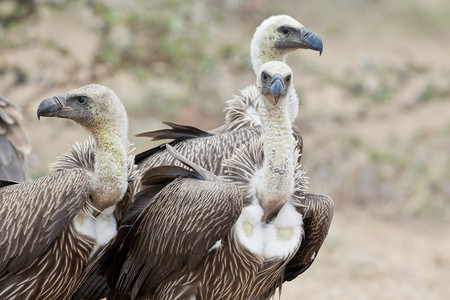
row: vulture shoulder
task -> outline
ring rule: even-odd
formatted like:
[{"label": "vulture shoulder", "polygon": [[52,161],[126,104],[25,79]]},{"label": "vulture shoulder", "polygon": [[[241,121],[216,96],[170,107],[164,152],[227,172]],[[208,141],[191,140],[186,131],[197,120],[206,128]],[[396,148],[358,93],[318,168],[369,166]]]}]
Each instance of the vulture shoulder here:
[{"label": "vulture shoulder", "polygon": [[[190,134],[189,138],[181,139],[176,139],[171,142],[158,146],[136,156],[136,162],[141,173],[142,174],[146,172],[153,167],[163,165],[175,165],[182,166],[181,162],[166,151],[166,145],[172,146],[185,157],[190,161],[203,167],[216,175],[221,175],[223,171],[223,160],[231,157],[236,150],[249,144],[261,136],[261,127],[250,127],[238,130],[225,132],[218,135],[210,135],[206,136],[201,134],[196,137]],[[177,128],[164,129],[166,137],[169,133],[175,136],[182,136],[184,131]],[[158,139],[160,131],[146,133],[146,136]],[[176,125],[183,127],[183,125]]]},{"label": "vulture shoulder", "polygon": [[[161,122],[171,128],[167,129],[164,129],[146,132],[135,135],[138,137],[150,137],[153,141],[168,139],[172,140],[171,145],[175,145],[183,141],[191,139],[210,137],[212,134],[192,126],[178,124],[170,122]],[[166,147],[162,146],[157,146],[141,153],[135,156],[135,160],[137,164],[156,153],[163,150]]]},{"label": "vulture shoulder", "polygon": [[147,294],[157,287],[163,280],[184,268],[195,269],[204,256],[227,235],[241,213],[243,202],[243,197],[238,187],[233,184],[210,180],[216,176],[208,176],[209,180],[204,180],[204,176],[179,167],[171,166],[160,166],[148,171],[149,177],[145,178],[146,186],[150,187],[137,195],[135,204],[137,209],[132,208],[127,211],[134,217],[125,216],[118,233],[115,246],[113,245],[110,252],[104,255],[102,264],[109,266],[106,272],[108,283],[116,295],[127,294],[133,298],[139,295]]},{"label": "vulture shoulder", "polygon": [[[198,164],[202,164],[204,167],[219,176],[222,171],[223,160],[229,158],[234,154],[236,150],[257,140],[261,137],[261,125],[245,126],[241,128],[214,134],[189,126],[166,122],[163,123],[171,127],[170,128],[146,132],[138,135],[140,137],[149,137],[153,140],[173,139],[167,144],[174,147],[185,156]],[[140,169],[146,171],[150,168],[159,165],[173,164],[178,160],[166,152],[166,143],[150,149],[136,155],[135,161],[138,165]],[[293,134],[296,141],[296,147],[300,151],[296,161],[300,164],[303,147],[303,141],[301,133],[298,127],[293,125]]]},{"label": "vulture shoulder", "polygon": [[284,281],[291,281],[308,269],[314,261],[328,233],[334,213],[334,205],[333,201],[329,196],[309,193],[305,193],[302,197],[297,197],[300,199],[298,209],[303,215],[304,238],[299,249],[295,255],[286,266]]},{"label": "vulture shoulder", "polygon": [[240,95],[233,95],[233,98],[227,101],[226,102],[226,106],[224,110],[225,114],[225,128],[220,127],[211,131],[217,134],[222,132],[226,130],[228,131],[237,130],[241,128],[255,126],[260,126],[261,124],[258,108],[258,98],[259,92],[256,85],[251,85],[240,91]]},{"label": "vulture shoulder", "polygon": [[0,179],[7,180],[22,181],[26,180],[28,176],[27,174],[26,157],[31,152],[31,146],[26,132],[19,122],[23,118],[19,107],[0,95]]},{"label": "vulture shoulder", "polygon": [[83,169],[73,169],[59,172],[27,182],[0,187],[0,245],[0,277],[4,274],[11,273],[27,267],[43,253],[75,217],[89,199],[90,189],[90,178]]}]

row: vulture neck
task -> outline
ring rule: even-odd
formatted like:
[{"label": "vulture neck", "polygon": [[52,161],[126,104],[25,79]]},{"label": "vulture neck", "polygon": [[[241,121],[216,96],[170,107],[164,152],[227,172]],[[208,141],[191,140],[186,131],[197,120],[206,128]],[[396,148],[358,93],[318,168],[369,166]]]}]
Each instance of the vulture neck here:
[{"label": "vulture neck", "polygon": [[262,179],[257,186],[256,191],[256,195],[264,211],[264,219],[266,219],[275,213],[288,201],[294,190],[294,158],[293,156],[295,141],[289,116],[289,109],[288,102],[283,99],[276,107],[272,104],[260,106],[260,113],[263,131],[264,149],[264,160],[262,170]]},{"label": "vulture neck", "polygon": [[280,61],[285,62],[287,54],[279,51],[274,48],[273,41],[267,37],[256,34],[255,35],[251,42],[250,53],[251,51],[251,61],[255,74],[258,74],[261,67],[264,63],[271,61]]},{"label": "vulture neck", "polygon": [[[127,162],[128,130],[127,121],[119,126],[115,126],[107,128],[102,126],[92,131],[96,142],[96,147],[95,162],[92,186],[92,201],[95,207],[101,211],[117,203],[123,196],[127,188]],[[107,124],[110,122],[104,122]]]}]

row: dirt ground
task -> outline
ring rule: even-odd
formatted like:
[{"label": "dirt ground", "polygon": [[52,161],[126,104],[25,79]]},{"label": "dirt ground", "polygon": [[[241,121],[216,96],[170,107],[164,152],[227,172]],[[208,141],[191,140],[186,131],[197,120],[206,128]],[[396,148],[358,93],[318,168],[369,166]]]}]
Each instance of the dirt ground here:
[{"label": "dirt ground", "polygon": [[447,299],[450,294],[450,101],[450,4],[446,0],[420,1],[347,0],[338,2],[322,1],[213,1],[214,7],[205,1],[170,0],[164,4],[135,0],[123,4],[118,1],[36,1],[33,13],[7,25],[1,17],[14,8],[13,1],[0,2],[0,93],[23,107],[23,123],[29,133],[33,149],[29,162],[31,176],[35,178],[48,173],[48,165],[77,141],[83,141],[88,135],[67,120],[36,119],[36,107],[45,98],[93,82],[112,87],[122,100],[129,114],[131,142],[135,144],[136,153],[154,145],[147,140],[135,138],[134,134],[159,128],[164,120],[193,125],[207,130],[223,123],[224,101],[255,80],[248,61],[248,46],[256,26],[269,15],[287,13],[321,36],[324,42],[323,56],[311,51],[299,51],[290,55],[287,61],[293,70],[296,89],[301,99],[300,114],[296,123],[302,131],[305,145],[302,161],[310,177],[310,191],[330,195],[336,203],[335,215],[328,237],[312,267],[294,281],[284,285],[281,299]]},{"label": "dirt ground", "polygon": [[362,215],[358,211],[337,211],[327,240],[315,262],[308,271],[291,282],[283,286],[282,299],[447,299],[450,294],[450,286],[448,282],[450,275],[450,258],[448,250],[450,249],[450,239],[446,238],[450,233],[450,229],[447,223],[439,222],[426,222],[419,220],[384,220],[368,215]]}]

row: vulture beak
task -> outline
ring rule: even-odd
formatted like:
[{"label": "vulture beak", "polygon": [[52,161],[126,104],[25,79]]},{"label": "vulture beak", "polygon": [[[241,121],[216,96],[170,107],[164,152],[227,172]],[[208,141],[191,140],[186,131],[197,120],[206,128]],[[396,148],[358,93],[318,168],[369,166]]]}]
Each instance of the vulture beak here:
[{"label": "vulture beak", "polygon": [[323,50],[323,45],[322,40],[319,35],[305,28],[301,28],[301,29],[293,31],[289,36],[281,39],[275,43],[275,47],[279,50],[283,51],[284,50],[288,50],[292,51],[298,49],[309,49],[319,51],[320,56]]},{"label": "vulture beak", "polygon": [[309,49],[319,51],[319,55],[321,55],[323,50],[323,45],[322,40],[319,35],[305,28],[304,27],[301,31],[301,36],[302,41],[308,45],[309,45]]},{"label": "vulture beak", "polygon": [[37,112],[37,116],[39,120],[41,116],[47,117],[51,117],[56,116],[59,111],[61,111],[64,106],[63,103],[65,102],[66,96],[67,95],[59,95],[57,96],[51,97],[46,99],[42,101],[38,107]]},{"label": "vulture beak", "polygon": [[284,88],[283,79],[281,75],[275,74],[272,78],[270,89],[270,91],[273,96],[275,100],[275,104],[277,104],[283,92]]}]

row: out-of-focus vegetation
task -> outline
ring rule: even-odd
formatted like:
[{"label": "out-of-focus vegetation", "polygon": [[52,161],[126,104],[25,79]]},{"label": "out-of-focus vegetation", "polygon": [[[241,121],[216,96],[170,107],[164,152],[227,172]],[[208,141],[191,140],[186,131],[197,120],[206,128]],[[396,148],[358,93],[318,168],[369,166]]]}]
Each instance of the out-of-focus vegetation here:
[{"label": "out-of-focus vegetation", "polygon": [[[305,141],[304,165],[309,171],[312,191],[327,193],[334,198],[337,206],[356,205],[388,216],[411,215],[448,217],[450,197],[450,66],[445,48],[449,46],[450,4],[446,1],[383,1],[379,0],[311,1],[243,1],[239,0],[157,1],[86,0],[82,1],[31,0],[0,1],[0,91],[23,106],[34,144],[34,157],[30,160],[33,178],[47,172],[46,165],[74,141],[72,137],[63,135],[50,122],[33,125],[35,103],[45,96],[91,82],[103,83],[115,89],[124,101],[129,113],[132,134],[157,128],[162,119],[191,124],[207,129],[222,124],[224,101],[254,81],[249,58],[249,43],[256,26],[269,15],[284,13],[292,15],[324,39],[325,50],[322,58],[310,51],[298,51],[289,57],[288,62],[294,70],[297,90],[302,99],[300,116],[297,123],[303,132]],[[44,142],[61,143],[54,152],[42,153]],[[149,146],[149,142],[132,138],[140,151]],[[73,124],[63,123],[72,132]]]}]

